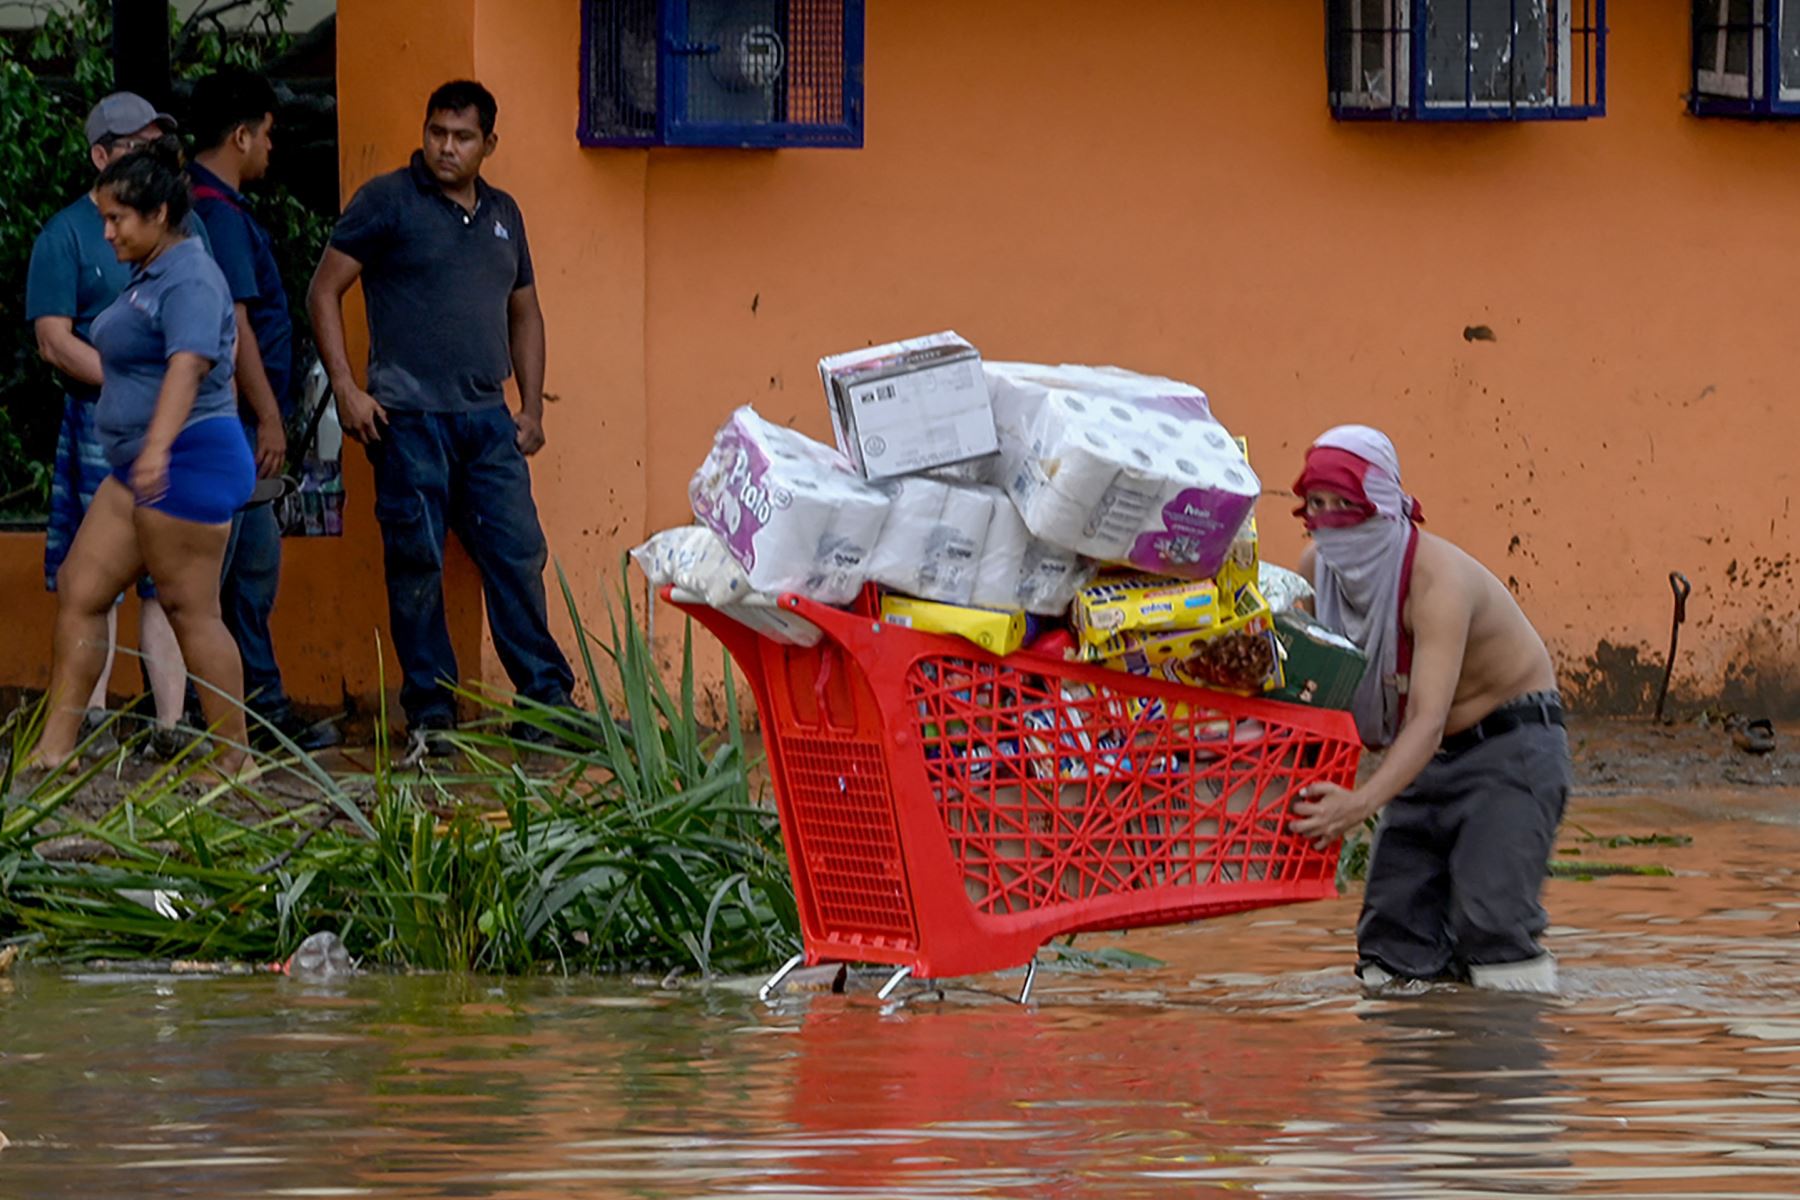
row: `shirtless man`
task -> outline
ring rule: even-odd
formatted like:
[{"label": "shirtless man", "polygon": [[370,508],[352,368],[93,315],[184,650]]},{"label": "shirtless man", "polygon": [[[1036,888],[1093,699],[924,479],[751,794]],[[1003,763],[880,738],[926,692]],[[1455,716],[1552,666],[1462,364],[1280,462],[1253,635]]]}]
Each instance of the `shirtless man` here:
[{"label": "shirtless man", "polygon": [[1368,987],[1398,980],[1466,979],[1479,986],[1538,991],[1555,990],[1555,961],[1536,941],[1548,922],[1538,899],[1570,784],[1569,752],[1549,652],[1504,585],[1466,552],[1422,530],[1419,504],[1401,490],[1398,457],[1386,436],[1361,425],[1328,430],[1311,448],[1295,491],[1313,541],[1302,556],[1301,571],[1315,582],[1317,615],[1365,649],[1370,665],[1352,707],[1364,743],[1387,750],[1377,770],[1352,791],[1325,782],[1307,787],[1294,805],[1294,831],[1323,847],[1380,812],[1358,928],[1359,975]]}]

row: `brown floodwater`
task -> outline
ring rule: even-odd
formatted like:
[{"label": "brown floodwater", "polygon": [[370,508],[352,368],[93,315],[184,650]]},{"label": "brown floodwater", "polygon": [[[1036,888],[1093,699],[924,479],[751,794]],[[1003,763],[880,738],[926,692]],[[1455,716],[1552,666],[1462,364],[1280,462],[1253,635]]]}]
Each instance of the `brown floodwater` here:
[{"label": "brown floodwater", "polygon": [[1084,942],[1121,945],[1164,964],[1135,970],[1041,972],[1030,1008],[1008,1002],[1018,977],[990,977],[884,1004],[869,993],[794,995],[763,1005],[746,986],[666,991],[622,981],[363,976],[328,986],[275,978],[162,977],[21,968],[0,991],[0,1197],[636,1197],[807,1196],[1732,1197],[1800,1194],[1800,794],[1767,792],[1755,797],[1606,798],[1577,804],[1572,819],[1596,831],[1684,832],[1693,846],[1607,849],[1564,836],[1586,859],[1667,864],[1675,876],[1555,880],[1548,890],[1564,992],[1550,1001],[1445,988],[1418,995],[1366,1000],[1349,977],[1353,898]]}]

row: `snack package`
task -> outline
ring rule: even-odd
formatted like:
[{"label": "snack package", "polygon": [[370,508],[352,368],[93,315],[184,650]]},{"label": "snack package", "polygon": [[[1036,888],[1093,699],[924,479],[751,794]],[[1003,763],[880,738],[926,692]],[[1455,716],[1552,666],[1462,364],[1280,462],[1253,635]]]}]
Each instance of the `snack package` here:
[{"label": "snack package", "polygon": [[1077,593],[1071,615],[1078,640],[1084,647],[1098,648],[1120,643],[1122,635],[1206,629],[1224,620],[1218,587],[1212,581],[1189,581],[1130,574],[1104,575]]}]

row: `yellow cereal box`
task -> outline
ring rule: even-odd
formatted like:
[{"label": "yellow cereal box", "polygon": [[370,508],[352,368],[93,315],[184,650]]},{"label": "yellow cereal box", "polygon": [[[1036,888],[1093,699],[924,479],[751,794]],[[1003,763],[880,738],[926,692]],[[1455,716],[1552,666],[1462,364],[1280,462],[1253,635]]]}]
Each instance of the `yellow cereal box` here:
[{"label": "yellow cereal box", "polygon": [[881,615],[884,622],[925,632],[957,635],[996,655],[1006,655],[1020,648],[1027,636],[1027,619],[1023,613],[965,607],[889,594],[882,599]]}]

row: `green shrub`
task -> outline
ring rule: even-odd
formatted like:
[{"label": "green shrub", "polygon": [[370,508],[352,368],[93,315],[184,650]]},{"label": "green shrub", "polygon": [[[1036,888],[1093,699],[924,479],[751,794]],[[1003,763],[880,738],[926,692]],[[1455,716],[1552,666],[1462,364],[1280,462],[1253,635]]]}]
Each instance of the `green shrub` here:
[{"label": "green shrub", "polygon": [[[702,734],[695,709],[691,637],[675,693],[665,686],[626,597],[626,619],[593,659],[594,638],[580,633],[594,696],[623,696],[624,722],[606,712],[484,698],[490,719],[454,736],[463,750],[463,770],[443,773],[392,770],[379,740],[372,775],[339,779],[299,752],[260,759],[264,782],[200,787],[199,760],[179,761],[139,785],[96,820],[71,817],[70,805],[109,763],[66,769],[26,785],[7,766],[0,776],[0,941],[25,941],[42,957],[278,960],[317,929],[334,929],[367,963],[433,969],[511,972],[682,968],[704,974],[767,968],[798,946],[797,912],[775,814],[752,801],[733,691],[726,691],[733,720],[722,737]],[[3,731],[20,762],[38,732],[31,715],[16,712]],[[71,862],[45,852],[57,838],[81,837],[105,851]],[[514,735],[513,722],[556,732],[564,745],[547,752]]]}]

